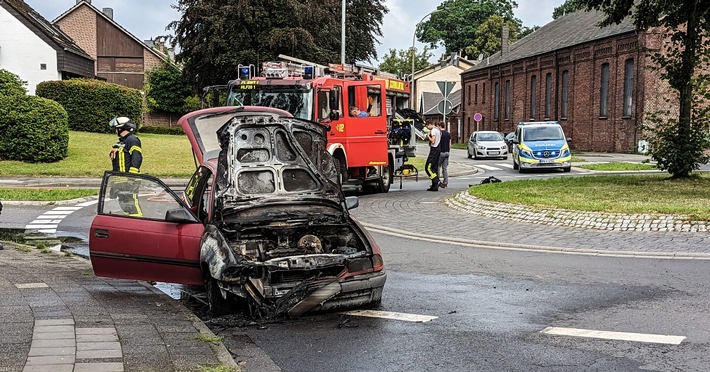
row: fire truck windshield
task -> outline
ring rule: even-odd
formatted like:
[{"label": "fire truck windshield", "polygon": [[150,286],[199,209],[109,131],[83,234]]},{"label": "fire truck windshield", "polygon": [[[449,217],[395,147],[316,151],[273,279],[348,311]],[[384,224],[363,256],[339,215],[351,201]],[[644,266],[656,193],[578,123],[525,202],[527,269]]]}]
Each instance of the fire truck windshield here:
[{"label": "fire truck windshield", "polygon": [[296,117],[309,120],[313,120],[312,110],[313,106],[312,90],[305,87],[297,86],[271,86],[251,85],[244,88],[244,84],[238,85],[235,84],[230,90],[227,99],[227,104],[233,106],[256,106],[269,107],[281,109],[289,112]]}]

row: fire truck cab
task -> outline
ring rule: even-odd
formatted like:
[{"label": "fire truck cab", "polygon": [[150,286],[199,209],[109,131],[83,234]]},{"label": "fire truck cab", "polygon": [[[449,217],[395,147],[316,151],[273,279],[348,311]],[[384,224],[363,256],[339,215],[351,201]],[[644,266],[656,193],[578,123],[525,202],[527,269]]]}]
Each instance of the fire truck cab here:
[{"label": "fire truck cab", "polygon": [[[361,190],[365,192],[389,192],[394,172],[403,166],[407,156],[414,156],[416,140],[414,131],[403,131],[402,119],[397,117],[398,110],[408,107],[410,95],[408,82],[385,76],[348,65],[319,65],[297,60],[303,64],[285,61],[263,63],[258,75],[253,65],[239,67],[240,77],[228,83],[227,106],[261,106],[278,108],[289,112],[296,117],[317,122],[329,127],[328,138],[328,149],[336,161],[339,168],[343,188]],[[394,127],[399,131],[397,136],[391,136]]]}]

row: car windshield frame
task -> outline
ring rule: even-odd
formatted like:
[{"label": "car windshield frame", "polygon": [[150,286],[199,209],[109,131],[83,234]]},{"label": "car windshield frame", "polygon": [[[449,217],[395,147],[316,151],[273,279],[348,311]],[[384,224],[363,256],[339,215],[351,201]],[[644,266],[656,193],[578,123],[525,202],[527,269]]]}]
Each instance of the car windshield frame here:
[{"label": "car windshield frame", "polygon": [[524,127],[522,133],[521,132],[522,141],[556,141],[565,139],[561,126],[547,125],[545,126]]},{"label": "car windshield frame", "polygon": [[485,142],[490,142],[503,141],[504,137],[499,133],[493,132],[489,132],[491,133],[477,133],[476,136],[476,141]]},{"label": "car windshield frame", "polygon": [[291,113],[294,117],[309,120],[313,120],[313,89],[309,87],[297,85],[265,85],[255,84],[253,85],[246,85],[250,88],[244,88],[240,85],[236,85],[232,86],[228,94],[227,103],[232,106],[249,106],[268,107],[280,109]]}]

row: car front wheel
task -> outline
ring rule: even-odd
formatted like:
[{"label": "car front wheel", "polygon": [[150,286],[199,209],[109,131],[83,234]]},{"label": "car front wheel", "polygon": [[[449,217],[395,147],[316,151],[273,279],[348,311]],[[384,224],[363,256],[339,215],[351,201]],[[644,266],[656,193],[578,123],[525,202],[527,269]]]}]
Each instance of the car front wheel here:
[{"label": "car front wheel", "polygon": [[207,280],[206,287],[207,285],[207,298],[210,311],[213,316],[221,316],[230,313],[231,310],[229,301],[223,297],[220,289],[216,279],[215,279],[210,276]]}]

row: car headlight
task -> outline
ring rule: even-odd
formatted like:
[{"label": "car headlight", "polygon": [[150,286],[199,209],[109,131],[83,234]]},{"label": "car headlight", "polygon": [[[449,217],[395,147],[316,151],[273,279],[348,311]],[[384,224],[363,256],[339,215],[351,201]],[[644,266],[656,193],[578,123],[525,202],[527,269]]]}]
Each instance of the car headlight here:
[{"label": "car headlight", "polygon": [[486,147],[484,146],[479,146],[478,148],[481,150],[486,150]]},{"label": "car headlight", "polygon": [[563,149],[561,152],[561,157],[565,157],[570,155],[570,150],[568,149]]},{"label": "car headlight", "polygon": [[533,156],[531,151],[529,150],[522,149],[521,151],[520,149],[521,154],[525,156],[530,157],[532,158]]},{"label": "car headlight", "polygon": [[503,150],[507,149],[507,146],[503,145],[505,146],[501,146],[500,149]]}]

